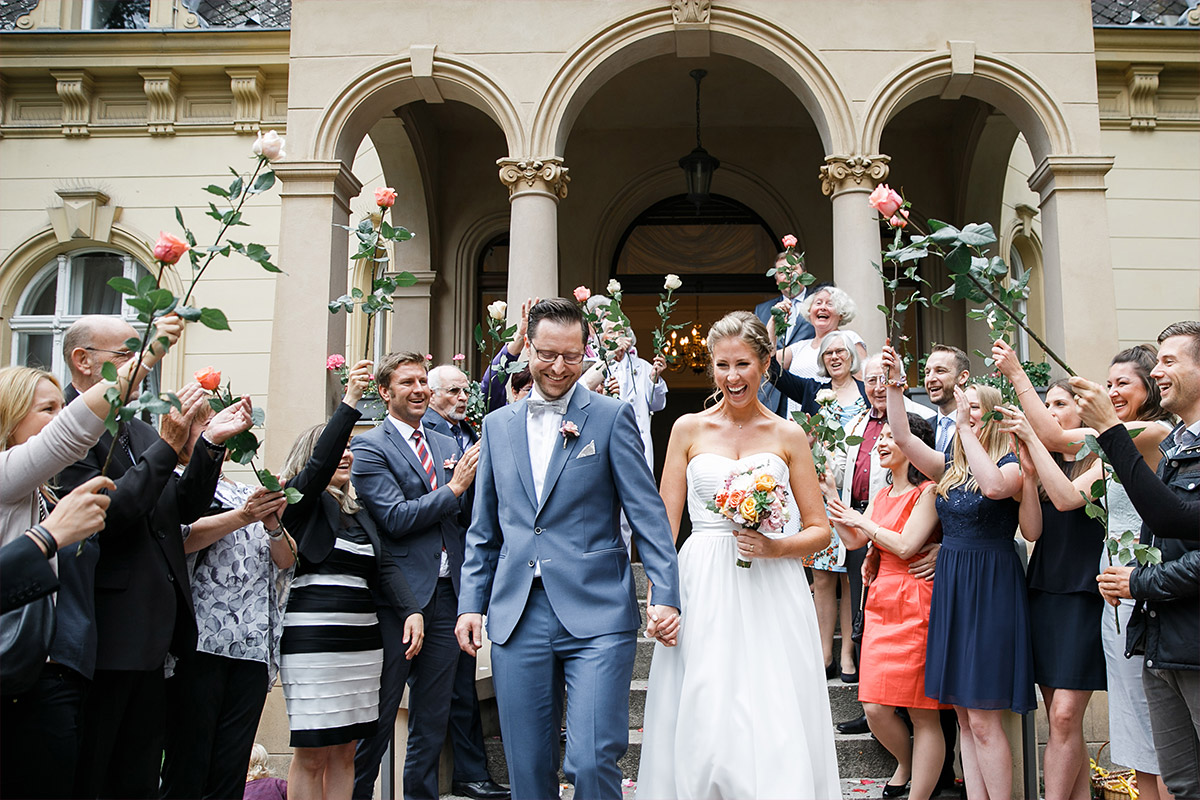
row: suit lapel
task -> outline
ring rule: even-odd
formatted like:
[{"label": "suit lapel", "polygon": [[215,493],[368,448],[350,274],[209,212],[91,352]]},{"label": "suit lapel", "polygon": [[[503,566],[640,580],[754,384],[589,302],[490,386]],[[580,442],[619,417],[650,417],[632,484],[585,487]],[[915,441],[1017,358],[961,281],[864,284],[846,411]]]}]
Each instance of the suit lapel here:
[{"label": "suit lapel", "polygon": [[580,446],[587,417],[586,407],[590,402],[590,392],[580,386],[573,394],[562,423],[573,422],[580,433],[566,442],[555,441],[555,445],[551,450],[551,457],[543,485],[541,501],[538,506],[539,513],[546,503],[569,457],[573,457]]},{"label": "suit lapel", "polygon": [[[412,448],[404,437],[391,422],[384,420],[384,434],[389,438],[400,454],[411,466],[425,485],[426,489],[433,491],[428,476]],[[429,448],[428,437],[426,437],[426,447]]]},{"label": "suit lapel", "polygon": [[536,505],[536,494],[534,486],[527,434],[527,403],[523,401],[507,407],[512,415],[506,427],[510,448],[515,460],[519,477],[531,504]]}]

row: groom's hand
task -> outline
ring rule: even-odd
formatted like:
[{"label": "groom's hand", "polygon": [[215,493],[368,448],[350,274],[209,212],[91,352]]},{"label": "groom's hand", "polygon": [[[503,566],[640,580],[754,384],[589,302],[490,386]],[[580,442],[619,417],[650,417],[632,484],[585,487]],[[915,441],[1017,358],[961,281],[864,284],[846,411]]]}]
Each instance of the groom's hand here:
[{"label": "groom's hand", "polygon": [[648,620],[647,635],[653,637],[667,647],[671,647],[677,645],[680,620],[679,610],[673,607],[661,605],[650,605],[647,611]]},{"label": "groom's hand", "polygon": [[477,613],[467,613],[459,616],[455,629],[456,636],[461,650],[474,657],[482,646],[482,634],[483,626],[482,615]]}]

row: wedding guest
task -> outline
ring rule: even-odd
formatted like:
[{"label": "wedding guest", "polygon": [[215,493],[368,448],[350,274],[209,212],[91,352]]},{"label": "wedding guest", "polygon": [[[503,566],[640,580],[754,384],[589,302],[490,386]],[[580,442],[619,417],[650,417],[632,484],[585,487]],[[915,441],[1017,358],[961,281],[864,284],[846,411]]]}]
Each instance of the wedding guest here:
[{"label": "wedding guest", "polygon": [[1144,653],[1143,678],[1161,774],[1168,790],[1177,798],[1200,796],[1200,701],[1200,642],[1194,634],[1200,622],[1195,598],[1200,581],[1200,500],[1197,496],[1200,474],[1200,321],[1183,321],[1167,327],[1158,337],[1159,351],[1152,375],[1161,392],[1163,408],[1179,416],[1180,422],[1162,444],[1164,456],[1153,476],[1099,386],[1078,378],[1071,379],[1084,421],[1101,432],[1097,438],[1143,520],[1142,543],[1160,548],[1162,563],[1107,568],[1099,578],[1101,592],[1111,605],[1121,597],[1138,600],[1128,628],[1126,654]]},{"label": "wedding guest", "polygon": [[[826,336],[834,332],[840,332],[847,338],[846,347],[855,353],[855,363],[860,364],[867,355],[867,349],[861,336],[851,330],[842,328],[842,324],[849,324],[856,316],[856,306],[852,298],[844,291],[835,286],[827,285],[811,293],[801,305],[801,314],[812,322],[814,329],[812,338],[800,341],[785,348],[781,364],[784,369],[800,377],[816,378],[822,382],[827,382],[827,377],[820,374],[822,364],[820,348]],[[789,404],[789,413],[798,409]]]},{"label": "wedding guest", "polygon": [[[1029,561],[1027,577],[1035,678],[1045,703],[1049,734],[1043,758],[1043,778],[1047,798],[1070,798],[1088,795],[1091,774],[1083,727],[1084,714],[1092,693],[1107,688],[1099,621],[1104,608],[1094,577],[1105,539],[1104,527],[1085,513],[1083,496],[1092,497],[1092,485],[1101,479],[1103,465],[1093,453],[1081,458],[1050,454],[1021,410],[1004,405],[998,409],[1005,417],[1000,430],[1016,435],[1029,452],[1040,481],[1042,530]],[[1063,430],[1082,427],[1077,406],[1066,381],[1057,381],[1048,389],[1044,407],[1031,390],[1020,398],[1030,417],[1045,413]],[[1008,360],[1003,367],[1009,369],[1014,360]]]},{"label": "wedding guest", "polygon": [[[935,484],[917,470],[893,440],[891,429],[885,421],[876,438],[879,463],[888,474],[888,483],[875,492],[864,514],[835,497],[828,501],[829,515],[848,547],[863,548],[870,542],[879,554],[875,578],[871,582],[865,608],[859,693],[872,732],[898,761],[896,770],[882,789],[884,798],[901,796],[912,782],[910,798],[924,800],[934,793],[944,761],[944,741],[938,713],[939,704],[925,695],[925,667],[932,585],[910,574],[910,562],[922,556],[922,549],[935,535],[939,526],[935,505]],[[918,414],[906,415],[911,434],[930,448],[935,444],[931,425]],[[905,707],[913,727],[911,742],[907,727],[894,711]]]},{"label": "wedding guest", "polygon": [[[1021,714],[1035,708],[1027,594],[1022,566],[1012,543],[1017,525],[1028,538],[1041,533],[1040,507],[1030,469],[1023,474],[1005,436],[988,413],[1002,400],[999,391],[990,386],[972,385],[965,391],[955,387],[956,429],[951,459],[911,434],[903,407],[902,381],[900,359],[892,348],[884,347],[884,364],[889,373],[888,406],[894,440],[920,472],[938,480],[935,503],[943,532],[931,602],[925,679],[927,696],[954,706],[960,728],[963,771],[969,796],[1008,797],[1011,790],[1012,754],[1001,723],[1004,708]],[[980,598],[987,598],[987,613],[977,613]]]},{"label": "wedding guest", "polygon": [[[282,633],[282,591],[291,579],[295,546],[279,519],[287,504],[284,494],[233,481],[222,475],[217,485],[212,512],[184,529],[198,633],[196,655],[177,664],[167,682],[168,720],[161,793],[164,798],[240,798],[259,718],[279,667],[279,640]],[[188,463],[195,445],[193,437],[180,453],[180,470]]]},{"label": "wedding guest", "polygon": [[935,448],[943,453],[950,453],[955,433],[956,402],[954,392],[955,387],[965,389],[970,379],[970,363],[967,354],[957,347],[941,344],[933,344],[925,362],[923,384],[929,400],[937,409],[936,417],[932,422],[935,433]]},{"label": "wedding guest", "polygon": [[489,413],[513,401],[507,395],[506,388],[510,381],[510,370],[525,350],[529,308],[538,302],[537,298],[525,300],[521,308],[521,315],[512,341],[498,351],[486,369],[481,380],[486,401],[486,412]]},{"label": "wedding guest", "polygon": [[479,437],[466,419],[471,379],[456,365],[448,364],[435,367],[428,372],[429,406],[422,420],[425,425],[455,440],[460,454],[469,448]]},{"label": "wedding guest", "polygon": [[289,771],[289,785],[293,798],[349,798],[354,783],[354,756],[357,740],[377,732],[384,643],[376,611],[377,602],[391,602],[403,624],[395,635],[409,659],[420,651],[425,631],[420,609],[400,569],[382,555],[379,534],[369,514],[363,513],[349,482],[354,457],[347,445],[360,412],[355,407],[370,379],[371,361],[359,361],[349,373],[345,395],[327,424],[316,425],[298,436],[280,474],[287,487],[301,491],[301,500],[285,509],[282,521],[296,540],[299,558],[284,617],[281,644],[281,679],[287,706],[294,754]]},{"label": "wedding guest", "polygon": [[[803,259],[794,267],[788,264],[786,251],[777,254],[774,263],[774,279],[780,291],[780,295],[758,304],[753,312],[771,333],[776,349],[785,348],[813,336],[813,325],[800,313],[800,306],[809,294],[809,288],[798,282],[797,277],[806,273]],[[787,416],[786,399],[772,382],[759,389],[759,398],[767,408],[781,416]],[[778,342],[774,342],[774,324],[771,310],[782,302],[786,305],[787,326]]]},{"label": "wedding guest", "polygon": [[256,743],[252,747],[248,768],[245,775],[244,800],[287,800],[287,781],[273,777],[270,772],[268,765],[268,753],[263,745]]},{"label": "wedding guest", "polygon": [[[1144,800],[1157,800],[1168,795],[1159,773],[1139,659],[1125,658],[1125,634],[1134,605],[1133,599],[1122,599],[1119,606],[1100,615],[1100,625],[1106,665],[1106,680],[1109,720],[1110,755],[1114,762],[1134,769],[1139,795]],[[1171,430],[1170,413],[1161,408],[1158,384],[1149,376],[1155,365],[1156,347],[1141,345],[1123,351],[1113,358],[1108,377],[1108,394],[1121,421],[1127,428],[1142,429],[1133,440],[1150,469],[1156,468],[1161,457],[1159,445]],[[1017,360],[1012,348],[1000,340],[993,345],[992,356],[1001,372],[1010,378],[1034,431],[1051,452],[1074,455],[1085,434],[1096,432],[1090,429],[1064,430],[1037,404],[1030,380],[1023,370],[1013,368]],[[1119,539],[1125,531],[1139,532],[1143,524],[1121,483],[1106,470],[1106,498],[1108,513],[1108,539]],[[1106,547],[1099,556],[1099,572],[1111,563]]]},{"label": "wedding guest", "polygon": [[510,380],[509,389],[509,402],[516,402],[528,396],[533,386],[533,380],[532,373],[527,365],[525,368],[520,371],[513,374]]}]

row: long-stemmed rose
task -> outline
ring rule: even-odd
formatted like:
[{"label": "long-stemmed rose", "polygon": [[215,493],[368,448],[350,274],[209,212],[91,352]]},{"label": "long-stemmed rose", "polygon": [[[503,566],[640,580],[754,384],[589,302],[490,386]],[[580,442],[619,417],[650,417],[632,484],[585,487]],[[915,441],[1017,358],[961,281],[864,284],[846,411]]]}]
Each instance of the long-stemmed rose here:
[{"label": "long-stemmed rose", "polygon": [[[371,356],[371,327],[374,316],[380,311],[393,309],[393,296],[398,288],[414,286],[418,279],[406,270],[388,277],[385,270],[389,260],[385,242],[404,242],[413,238],[414,234],[406,228],[389,224],[385,218],[388,212],[396,204],[397,192],[393,187],[379,187],[374,190],[376,210],[354,227],[341,225],[337,226],[355,234],[358,240],[358,249],[352,260],[370,260],[371,288],[368,293],[357,287],[328,304],[329,311],[334,315],[342,310],[352,314],[356,306],[368,317],[364,339],[364,359]],[[385,274],[377,274],[382,264]]]},{"label": "long-stemmed rose", "polygon": [[837,395],[831,388],[825,388],[818,392],[815,399],[819,405],[819,410],[810,416],[801,411],[793,412],[793,417],[812,438],[812,458],[818,475],[823,475],[827,467],[828,459],[833,453],[861,443],[862,437],[848,434],[838,420],[837,414],[833,407],[837,400]]},{"label": "long-stemmed rose", "polygon": [[[815,282],[815,276],[803,269],[805,252],[796,252],[798,241],[794,235],[788,234],[782,237],[781,242],[784,247],[784,264],[778,264],[767,271],[766,276],[775,278],[779,284],[778,274],[783,276],[782,286],[786,287],[788,297],[796,297],[801,289]],[[771,309],[776,338],[782,339],[788,327],[788,314],[778,305]]]},{"label": "long-stemmed rose", "polygon": [[664,292],[659,294],[659,303],[655,306],[660,322],[652,333],[652,345],[655,354],[666,358],[666,354],[669,334],[685,328],[688,323],[678,324],[670,324],[670,317],[678,301],[673,298],[673,292],[681,287],[682,283],[681,279],[676,274],[667,274],[664,280]]},{"label": "long-stemmed rose", "polygon": [[[477,322],[474,332],[475,344],[482,357],[483,367],[486,370],[501,347],[507,346],[513,339],[519,326],[515,324],[510,326],[506,324],[507,304],[505,300],[495,300],[486,307],[486,328]],[[487,403],[484,386],[481,380],[472,379],[469,384],[468,393],[467,420],[478,433],[481,429],[482,421],[487,409]],[[453,362],[464,362],[466,357],[460,354],[454,357]]]}]

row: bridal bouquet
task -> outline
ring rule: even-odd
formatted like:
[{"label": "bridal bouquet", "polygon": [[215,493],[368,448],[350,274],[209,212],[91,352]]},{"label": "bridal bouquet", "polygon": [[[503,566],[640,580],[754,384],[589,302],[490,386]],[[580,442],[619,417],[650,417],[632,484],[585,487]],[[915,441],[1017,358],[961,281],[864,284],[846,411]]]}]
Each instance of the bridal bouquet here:
[{"label": "bridal bouquet", "polygon": [[[780,532],[791,517],[787,507],[788,491],[763,465],[746,471],[734,472],[725,480],[723,487],[706,505],[709,510],[725,517],[741,527],[755,530]],[[735,562],[738,567],[749,568],[752,563],[743,558],[739,552]]]}]

